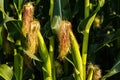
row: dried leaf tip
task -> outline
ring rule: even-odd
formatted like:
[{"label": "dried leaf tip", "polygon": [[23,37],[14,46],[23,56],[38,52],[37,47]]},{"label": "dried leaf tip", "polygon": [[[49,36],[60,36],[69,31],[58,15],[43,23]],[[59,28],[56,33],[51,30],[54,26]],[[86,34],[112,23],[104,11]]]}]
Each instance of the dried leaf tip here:
[{"label": "dried leaf tip", "polygon": [[70,42],[69,33],[71,29],[72,26],[70,22],[68,21],[62,21],[60,25],[58,37],[59,39],[59,52],[58,59],[63,60],[64,60],[65,57],[68,53],[70,46]]},{"label": "dried leaf tip", "polygon": [[34,9],[34,8],[31,2],[28,3],[23,6],[23,20],[22,31],[24,36],[26,37],[28,32],[29,32],[30,23],[33,21]]}]

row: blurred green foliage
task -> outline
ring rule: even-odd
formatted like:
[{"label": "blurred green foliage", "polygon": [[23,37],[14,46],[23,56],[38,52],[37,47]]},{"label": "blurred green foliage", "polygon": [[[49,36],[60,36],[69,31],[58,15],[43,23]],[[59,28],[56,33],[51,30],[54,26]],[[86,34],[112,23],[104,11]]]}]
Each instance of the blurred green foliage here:
[{"label": "blurred green foliage", "polygon": [[[91,0],[91,6],[90,13],[91,15],[86,19],[84,19],[84,0],[54,0],[53,13],[49,14],[49,10],[51,6],[50,3],[51,0],[0,0],[0,76],[6,80],[29,80],[27,79],[34,80],[41,80],[43,79],[42,66],[42,60],[40,64],[38,61],[34,61],[29,62],[29,59],[24,59],[25,56],[22,49],[26,47],[26,40],[22,34],[21,30],[22,24],[23,5],[29,1],[33,2],[35,9],[34,17],[40,21],[41,27],[41,31],[44,39],[47,46],[46,45],[47,49],[49,45],[49,37],[53,36],[55,37],[57,36],[52,33],[52,30],[50,26],[52,24],[50,18],[51,14],[52,15],[54,19],[54,16],[59,16],[64,20],[69,20],[72,24],[72,28],[75,35],[79,44],[81,45],[82,43],[83,36],[81,31],[85,28],[85,26],[93,14],[97,6],[97,0]],[[88,57],[87,61],[99,65],[102,71],[103,79],[108,78],[108,80],[119,80],[120,76],[116,74],[116,73],[120,74],[120,22],[120,0],[105,0],[105,4],[104,5],[98,12],[94,18],[97,18],[98,20],[93,19],[93,24],[89,24],[91,25],[88,48]],[[60,68],[61,72],[59,72],[57,76],[57,80],[74,80],[72,75],[73,73],[73,66],[69,63],[65,62],[61,62],[57,60],[58,52],[58,40],[59,39],[55,38],[55,44],[54,59],[59,62],[58,63],[54,65],[60,64],[59,65],[56,69]],[[70,68],[68,70],[64,70],[64,66],[66,63],[69,67]],[[19,70],[20,66],[23,66],[23,68]],[[40,57],[37,53],[36,55],[38,58]],[[17,50],[15,55],[14,51],[15,53],[15,48]],[[71,58],[70,54],[67,57]],[[23,70],[23,73],[20,71]],[[57,21],[54,22],[57,23]]]}]

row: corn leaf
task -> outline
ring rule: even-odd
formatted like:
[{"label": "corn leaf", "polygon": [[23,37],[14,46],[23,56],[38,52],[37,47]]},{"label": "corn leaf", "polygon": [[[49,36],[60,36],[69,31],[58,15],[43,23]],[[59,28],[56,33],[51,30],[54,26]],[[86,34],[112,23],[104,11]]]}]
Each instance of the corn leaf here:
[{"label": "corn leaf", "polygon": [[118,73],[119,71],[120,73],[120,59],[112,68],[107,74],[103,76],[101,80],[106,80],[107,78],[112,76]]},{"label": "corn leaf", "polygon": [[0,7],[3,11],[4,9],[4,0],[0,0]]},{"label": "corn leaf", "polygon": [[43,68],[43,74],[46,76],[43,78],[51,77],[51,69],[50,56],[48,52],[48,50],[43,38],[42,34],[38,31],[38,37],[39,45],[38,43],[39,48],[39,52],[42,62],[43,60],[43,65],[42,70]]},{"label": "corn leaf", "polygon": [[[2,45],[2,33],[1,35],[2,29],[2,25],[0,23],[0,45]],[[0,0],[0,9],[4,10],[4,0]],[[1,17],[0,21],[1,23],[3,19],[3,15],[0,11],[0,17]]]},{"label": "corn leaf", "polygon": [[22,77],[23,73],[22,75],[23,71],[23,57],[19,54],[17,52],[15,48],[14,53],[14,72],[16,80],[22,80]]},{"label": "corn leaf", "polygon": [[87,18],[83,20],[83,21],[79,23],[78,28],[78,32],[80,32],[81,33],[84,29],[85,31],[85,28],[89,30],[92,24],[97,13],[103,5],[104,5],[103,0],[99,0],[97,7],[93,13]]},{"label": "corn leaf", "polygon": [[19,12],[21,12],[24,0],[13,0],[14,5],[16,8],[17,12],[21,13]]},{"label": "corn leaf", "polygon": [[[8,22],[7,22],[5,26],[8,32],[8,34],[7,38],[9,41],[14,43],[15,41],[19,39],[20,41],[21,39],[20,35],[22,35],[21,29],[20,29],[22,24],[21,21],[10,21]],[[18,37],[18,35],[19,35],[19,36]]]},{"label": "corn leaf", "polygon": [[3,6],[5,5],[2,6],[2,4],[5,4],[1,2],[3,1],[1,0],[0,5],[0,10],[2,13],[3,20],[0,22],[0,25],[2,25],[10,21],[16,21],[14,18],[10,17],[5,13],[4,8]]},{"label": "corn leaf", "polygon": [[13,76],[13,74],[12,70],[8,65],[4,64],[0,65],[0,76],[6,80],[11,80]]}]

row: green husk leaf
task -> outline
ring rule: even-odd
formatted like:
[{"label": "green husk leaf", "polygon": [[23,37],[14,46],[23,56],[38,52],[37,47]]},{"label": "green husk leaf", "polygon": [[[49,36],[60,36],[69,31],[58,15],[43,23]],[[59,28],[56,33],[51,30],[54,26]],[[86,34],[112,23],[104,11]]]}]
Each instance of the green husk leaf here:
[{"label": "green husk leaf", "polygon": [[58,34],[60,26],[60,24],[62,20],[60,16],[54,16],[53,20],[51,24],[51,26],[53,33]]},{"label": "green husk leaf", "polygon": [[48,50],[44,41],[42,34],[38,31],[37,34],[38,32],[38,44],[39,48],[38,46],[40,56],[43,62],[43,65],[44,69],[43,70],[44,80],[50,79],[51,80],[52,79],[52,75],[50,74],[52,74],[51,67],[50,54],[49,56]]},{"label": "green husk leaf", "polygon": [[13,71],[12,70],[8,65],[4,64],[0,65],[0,76],[6,80],[12,80],[13,75]]}]

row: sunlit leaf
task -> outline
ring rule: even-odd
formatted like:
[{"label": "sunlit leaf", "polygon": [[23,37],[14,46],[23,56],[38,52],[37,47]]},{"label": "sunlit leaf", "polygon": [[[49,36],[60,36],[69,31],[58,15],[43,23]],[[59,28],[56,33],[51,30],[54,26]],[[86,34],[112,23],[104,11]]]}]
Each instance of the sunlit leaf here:
[{"label": "sunlit leaf", "polygon": [[2,65],[0,65],[0,76],[6,80],[12,80],[13,75],[13,71],[12,70],[8,65],[4,64]]},{"label": "sunlit leaf", "polygon": [[0,0],[0,7],[3,11],[4,9],[4,0]]},{"label": "sunlit leaf", "polygon": [[[48,76],[46,76],[46,78],[52,74],[50,74],[51,72],[51,65],[50,61],[51,63],[50,59],[50,55],[49,55],[47,47],[43,38],[42,34],[38,31],[38,41],[39,43],[38,44],[39,48],[38,46],[39,52],[39,56],[40,54],[41,59],[43,62],[43,67],[44,67],[46,71],[45,72],[44,71],[45,75],[48,74]],[[46,72],[47,70],[47,73]]]},{"label": "sunlit leaf", "polygon": [[6,15],[4,21],[4,23],[6,23],[10,21],[17,21],[17,20],[13,18]]},{"label": "sunlit leaf", "polygon": [[101,6],[103,6],[102,0],[100,0],[98,4],[96,9],[95,10],[89,17],[85,19],[81,22],[80,23],[78,26],[78,32],[82,33],[81,32],[86,28],[89,29],[91,26],[98,11],[100,10]]}]

